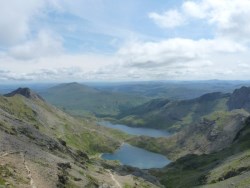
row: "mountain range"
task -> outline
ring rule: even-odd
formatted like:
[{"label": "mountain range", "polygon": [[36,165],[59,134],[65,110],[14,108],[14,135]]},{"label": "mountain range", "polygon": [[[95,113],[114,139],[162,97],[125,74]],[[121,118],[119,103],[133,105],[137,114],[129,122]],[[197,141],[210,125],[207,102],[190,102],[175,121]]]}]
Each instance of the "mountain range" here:
[{"label": "mountain range", "polygon": [[73,115],[78,116],[94,115],[97,116],[114,115],[118,114],[122,110],[124,110],[143,103],[148,100],[146,97],[115,92],[109,91],[102,91],[88,86],[73,82],[74,83],[69,83],[57,85],[53,87],[49,88],[42,92],[40,92],[40,95],[52,104]]},{"label": "mountain range", "polygon": [[[0,97],[0,186],[13,187],[148,187],[238,187],[242,188],[250,186],[250,87],[243,87],[235,90],[231,93],[214,92],[205,94],[197,98],[177,100],[162,98],[154,99],[143,96],[132,95],[112,91],[108,92],[81,85],[77,83],[70,83],[53,87],[40,93],[40,95],[28,88],[21,88]],[[173,162],[161,169],[143,170],[119,164],[115,161],[108,161],[101,159],[100,154],[108,152],[114,152],[123,142],[167,156]],[[168,137],[153,138],[146,136],[131,136],[114,129],[110,129],[97,125],[98,118],[108,118],[112,121],[126,124],[130,126],[156,128],[170,131],[172,135]],[[101,107],[105,105],[109,110]]]}]

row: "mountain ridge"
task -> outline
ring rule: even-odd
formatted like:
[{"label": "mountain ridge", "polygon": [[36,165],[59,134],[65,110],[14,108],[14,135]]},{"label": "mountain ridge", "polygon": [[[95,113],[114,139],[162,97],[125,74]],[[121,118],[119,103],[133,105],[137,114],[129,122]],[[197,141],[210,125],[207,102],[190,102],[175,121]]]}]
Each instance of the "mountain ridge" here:
[{"label": "mountain ridge", "polygon": [[[124,186],[145,185],[156,188],[160,186],[156,178],[138,169],[133,168],[127,169],[113,162],[106,162],[100,159],[97,155],[103,152],[111,152],[118,148],[125,137],[127,136],[119,132],[105,129],[97,125],[89,119],[77,119],[65,113],[42,100],[35,98],[35,100],[27,95],[26,91],[30,91],[30,95],[33,91],[24,89],[25,92],[14,92],[10,97],[0,96],[0,186],[17,187],[61,187],[109,187],[116,186],[116,182],[111,179],[112,176],[119,179],[119,183]],[[141,175],[132,175],[133,172]],[[124,174],[131,174],[125,177]]]},{"label": "mountain ridge", "polygon": [[147,98],[138,96],[107,91],[103,91],[87,86],[74,82],[72,83],[61,84],[48,89],[40,94],[45,100],[71,114],[77,116],[93,115],[100,116],[110,115],[111,116],[117,114],[122,109],[127,109],[127,108],[141,104],[148,100]]},{"label": "mountain ridge", "polygon": [[6,97],[12,97],[16,95],[21,95],[27,98],[32,99],[39,99],[44,101],[44,100],[40,95],[33,91],[29,88],[19,88],[9,93],[3,95]]},{"label": "mountain ridge", "polygon": [[148,102],[122,112],[117,116],[118,122],[126,124],[130,126],[143,127],[147,127],[161,129],[165,129],[169,131],[175,132],[192,123],[199,120],[203,116],[207,115],[215,111],[222,111],[228,109],[226,102],[232,94],[226,94],[218,92],[213,93],[205,94],[197,98],[188,100],[184,100],[172,101],[168,99],[153,99]]}]

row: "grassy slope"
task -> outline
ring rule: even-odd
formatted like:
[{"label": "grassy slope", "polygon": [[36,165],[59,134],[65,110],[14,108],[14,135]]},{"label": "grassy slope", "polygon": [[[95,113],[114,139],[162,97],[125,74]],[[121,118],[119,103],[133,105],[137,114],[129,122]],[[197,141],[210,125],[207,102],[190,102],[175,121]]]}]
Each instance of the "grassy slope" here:
[{"label": "grassy slope", "polygon": [[156,99],[142,105],[129,110],[129,111],[121,113],[118,117],[119,120],[120,118],[120,122],[133,126],[139,126],[156,128],[169,130],[172,131],[177,131],[186,126],[198,120],[203,116],[210,114],[215,111],[220,111],[227,110],[227,106],[226,103],[229,97],[228,95],[219,93],[210,93],[212,94],[207,94],[193,100],[177,101],[172,102],[168,100],[164,99]]},{"label": "grassy slope", "polygon": [[[78,149],[83,150],[90,154],[101,152],[113,151],[120,143],[123,138],[127,137],[126,135],[121,133],[117,131],[110,131],[96,125],[95,123],[88,120],[77,120],[68,115],[64,113],[52,106],[40,100],[29,100],[22,96],[18,95],[13,97],[0,97],[0,108],[9,113],[13,115],[13,117],[17,118],[21,121],[24,121],[38,129],[45,134],[56,138],[60,138],[66,141],[68,145],[74,148]],[[1,122],[7,127],[9,123]]]},{"label": "grassy slope", "polygon": [[[110,186],[114,185],[114,181],[110,178],[110,174],[104,167],[105,162],[90,155],[114,151],[120,144],[128,136],[118,131],[111,131],[96,125],[89,120],[79,120],[72,117],[39,99],[29,99],[20,95],[16,95],[12,97],[0,97],[0,186],[4,186],[7,182],[12,187],[29,187],[29,177],[27,177],[28,172],[23,165],[28,165],[32,174],[35,184],[39,187],[99,187],[105,183]],[[142,187],[158,187],[139,177],[129,176],[124,177],[119,175],[115,175],[121,180],[131,187],[136,184]],[[70,167],[58,167],[59,164],[65,165],[70,164]],[[113,167],[121,168],[119,165],[111,163]],[[22,151],[26,162],[20,157]],[[86,155],[91,156],[88,160]],[[124,173],[128,173],[125,169]],[[125,185],[125,183],[120,184]]]},{"label": "grassy slope", "polygon": [[68,112],[73,115],[80,116],[88,114],[105,115],[114,115],[118,113],[121,109],[125,109],[141,104],[148,100],[144,97],[141,97],[133,95],[104,91],[101,91],[76,83],[71,83],[67,84],[62,84],[49,89],[45,92],[41,94],[46,100],[60,108]]},{"label": "grassy slope", "polygon": [[250,175],[249,177],[250,165],[250,121],[249,117],[246,121],[245,126],[237,135],[233,144],[229,147],[221,151],[206,155],[188,155],[184,157],[179,159],[161,171],[152,172],[160,178],[162,183],[167,187],[173,187],[175,188],[200,186],[209,187],[228,187],[232,186],[237,187],[246,187],[250,186]]},{"label": "grassy slope", "polygon": [[165,155],[172,160],[175,160],[188,154],[199,154],[208,153],[220,150],[230,145],[238,131],[240,130],[243,125],[242,121],[250,114],[243,110],[235,110],[230,112],[225,112],[221,111],[215,112],[207,116],[204,116],[200,122],[186,127],[179,132],[167,138],[154,138],[142,136],[140,137],[133,137],[129,139],[129,143],[136,146],[155,152]]}]

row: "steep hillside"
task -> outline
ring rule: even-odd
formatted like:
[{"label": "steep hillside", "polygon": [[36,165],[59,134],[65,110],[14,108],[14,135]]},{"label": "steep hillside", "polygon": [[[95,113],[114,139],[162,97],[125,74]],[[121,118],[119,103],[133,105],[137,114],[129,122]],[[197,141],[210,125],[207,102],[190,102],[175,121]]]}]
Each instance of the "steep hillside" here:
[{"label": "steep hillside", "polygon": [[249,113],[244,110],[235,110],[230,112],[215,112],[207,116],[204,116],[201,121],[197,122],[182,129],[182,130],[167,138],[153,138],[141,136],[142,137],[134,137],[128,140],[130,143],[139,147],[159,153],[161,153],[167,156],[171,159],[174,160],[189,154],[208,154],[214,152],[219,151],[231,145],[237,133],[243,128],[245,119],[249,116]]},{"label": "steep hillside", "polygon": [[197,121],[202,117],[210,114],[216,111],[223,111],[227,110],[227,102],[231,94],[225,94],[217,92],[213,93],[206,94],[198,98],[190,100],[176,101],[170,101],[166,99],[155,99],[139,106],[128,110],[123,112],[117,116],[120,122],[124,123],[131,126],[139,126],[156,128],[161,129],[166,129],[171,131],[175,131],[179,130],[183,127]]},{"label": "steep hillside", "polygon": [[233,187],[242,188],[246,188],[250,186],[250,122],[250,118],[247,118],[244,125],[235,137],[233,142],[229,147],[217,152],[206,155],[188,155],[184,157],[179,159],[175,162],[160,171],[151,172],[159,177],[160,177],[161,181],[166,187],[171,188],[194,187],[215,188],[219,187],[224,188]]},{"label": "steep hillside", "polygon": [[[45,102],[40,96],[27,88],[21,88],[11,93],[6,95],[6,97],[0,96],[0,186],[13,187],[45,187],[47,188],[62,187],[131,187],[135,185],[142,187],[159,187],[157,180],[144,172],[137,169],[122,167],[116,163],[103,161],[95,154],[114,151],[127,136],[117,131],[110,131],[96,125],[92,122],[88,120],[77,120]],[[133,176],[133,172],[137,172],[137,177]],[[147,177],[152,183],[148,182]]]},{"label": "steep hillside", "polygon": [[105,91],[101,91],[81,84],[75,83],[69,83],[67,84],[62,84],[51,88],[46,91],[41,93],[44,98],[52,104],[56,106],[73,115],[80,116],[88,114],[101,115],[114,115],[120,112],[120,110],[124,110],[143,103],[147,101],[146,97],[141,97],[134,95],[125,94],[113,92]]},{"label": "steep hillside", "polygon": [[201,117],[201,119],[183,128],[182,130],[168,138],[135,137],[130,139],[129,142],[134,145],[156,152],[164,154],[174,161],[174,162],[161,170],[152,170],[151,173],[158,177],[165,187],[175,188],[190,187],[225,187],[223,188],[232,187],[246,188],[250,186],[250,138],[250,120],[248,106],[250,100],[248,92],[250,88],[242,87],[242,88],[235,90],[226,103],[229,107],[230,110],[218,111],[214,111],[207,115]]}]

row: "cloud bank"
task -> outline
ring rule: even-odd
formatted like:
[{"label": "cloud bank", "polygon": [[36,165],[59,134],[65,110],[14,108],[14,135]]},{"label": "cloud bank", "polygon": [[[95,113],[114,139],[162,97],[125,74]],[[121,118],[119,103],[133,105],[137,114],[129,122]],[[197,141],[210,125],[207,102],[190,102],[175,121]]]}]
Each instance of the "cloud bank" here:
[{"label": "cloud bank", "polygon": [[[209,0],[183,1],[179,6],[167,7],[162,11],[149,10],[147,13],[137,11],[144,1],[133,2],[128,0],[128,10],[137,7],[133,13],[133,17],[145,18],[145,23],[129,25],[130,20],[115,20],[115,15],[107,15],[112,9],[111,0],[106,4],[101,0],[88,1],[84,0],[78,0],[74,2],[67,0],[60,1],[56,0],[36,0],[21,2],[17,0],[9,0],[0,3],[0,72],[1,80],[40,81],[67,81],[72,80],[83,81],[87,80],[102,81],[147,80],[159,80],[180,79],[184,80],[201,79],[250,79],[246,69],[250,67],[250,53],[249,49],[250,29],[250,0]],[[184,37],[182,33],[195,31],[202,27],[209,31],[209,35],[205,32],[200,34],[198,38],[196,36]],[[148,28],[153,27],[150,36],[141,30],[134,33],[136,27]],[[115,14],[126,5],[124,1],[119,10],[113,10]],[[80,46],[77,52],[73,50],[76,45]],[[81,41],[84,35],[89,41]],[[118,21],[127,23],[121,26]],[[157,33],[163,33],[160,38]],[[159,6],[159,10],[163,8]]]}]

